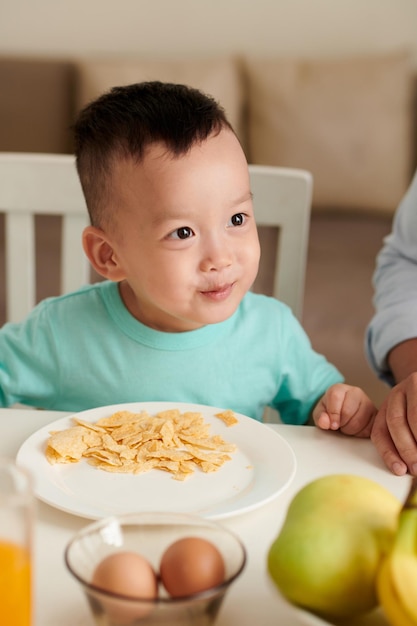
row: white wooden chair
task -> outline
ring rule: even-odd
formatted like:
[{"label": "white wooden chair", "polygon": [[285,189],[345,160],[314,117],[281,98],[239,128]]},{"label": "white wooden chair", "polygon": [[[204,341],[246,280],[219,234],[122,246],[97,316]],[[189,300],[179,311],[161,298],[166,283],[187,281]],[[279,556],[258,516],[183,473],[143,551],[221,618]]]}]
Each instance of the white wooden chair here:
[{"label": "white wooden chair", "polygon": [[72,155],[57,155],[26,153],[0,153],[0,212],[5,214],[5,263],[6,283],[5,288],[6,310],[6,320],[15,322],[23,319],[36,303],[35,269],[36,265],[35,234],[35,215],[55,215],[62,216],[60,293],[71,291],[89,282],[90,273],[89,264],[83,252],[81,241],[81,232],[88,223],[87,210]]},{"label": "white wooden chair", "polygon": [[[5,214],[6,321],[21,321],[35,304],[36,295],[35,276],[36,255],[34,219],[35,215],[62,215],[61,275],[59,293],[65,293],[90,282],[90,268],[81,246],[81,232],[88,222],[87,210],[72,155],[56,155],[28,153],[0,153],[0,212]],[[254,197],[255,214],[258,225],[278,228],[279,234],[277,238],[276,255],[266,273],[272,282],[271,294],[289,305],[297,317],[301,318],[302,310],[312,190],[312,176],[307,172],[302,170],[256,165],[249,165],[251,184]]]}]

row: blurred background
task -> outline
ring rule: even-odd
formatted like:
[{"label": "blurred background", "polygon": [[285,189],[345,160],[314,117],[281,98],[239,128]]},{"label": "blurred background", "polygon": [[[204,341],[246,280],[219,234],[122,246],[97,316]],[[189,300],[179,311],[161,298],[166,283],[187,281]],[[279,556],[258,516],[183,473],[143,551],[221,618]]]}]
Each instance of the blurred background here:
[{"label": "blurred background", "polygon": [[250,54],[274,54],[295,56],[357,54],[385,51],[400,47],[410,47],[417,59],[416,23],[417,6],[414,0],[301,0],[213,0],[209,3],[197,0],[73,0],[1,0],[0,49],[3,53],[75,56],[93,54],[157,56],[164,59],[179,56],[208,55],[240,52]]},{"label": "blurred background", "polygon": [[[314,175],[314,196],[306,281],[303,324],[315,348],[336,364],[350,383],[361,385],[378,404],[388,391],[369,369],[363,350],[364,331],[373,311],[371,279],[377,251],[391,226],[392,215],[411,178],[416,162],[417,0],[213,0],[209,3],[196,0],[1,0],[0,11],[0,151],[72,152],[70,125],[81,105],[113,85],[153,78],[191,83],[219,98],[237,129],[250,162],[308,168]],[[38,223],[40,298],[47,294],[56,279],[53,258],[58,226],[52,218]],[[0,250],[5,245],[0,219]],[[0,292],[0,322],[5,306]],[[4,269],[0,254],[0,273]]]}]

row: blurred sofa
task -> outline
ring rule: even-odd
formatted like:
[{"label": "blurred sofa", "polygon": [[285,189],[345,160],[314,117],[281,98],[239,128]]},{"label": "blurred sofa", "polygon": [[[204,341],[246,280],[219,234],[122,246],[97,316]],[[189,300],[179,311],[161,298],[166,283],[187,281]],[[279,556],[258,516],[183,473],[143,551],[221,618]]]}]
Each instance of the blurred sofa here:
[{"label": "blurred sofa", "polygon": [[414,163],[415,78],[409,55],[404,50],[374,56],[328,59],[219,57],[207,59],[159,60],[136,58],[84,58],[68,59],[0,57],[0,151],[72,152],[71,123],[82,106],[112,86],[153,79],[191,84],[211,94],[222,103],[242,142],[249,162],[299,167],[310,170],[314,177],[314,208],[335,211],[367,211],[391,214],[409,182]]}]

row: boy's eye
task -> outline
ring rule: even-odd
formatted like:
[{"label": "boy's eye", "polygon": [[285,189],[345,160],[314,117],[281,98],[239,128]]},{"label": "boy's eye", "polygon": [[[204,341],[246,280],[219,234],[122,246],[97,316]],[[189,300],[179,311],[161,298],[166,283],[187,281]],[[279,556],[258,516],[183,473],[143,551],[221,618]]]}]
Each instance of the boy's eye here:
[{"label": "boy's eye", "polygon": [[177,239],[186,239],[192,237],[194,233],[190,227],[185,227],[185,226],[177,229],[171,233],[170,237]]},{"label": "boy's eye", "polygon": [[230,222],[232,226],[240,226],[244,224],[245,220],[245,215],[242,213],[237,213],[231,217]]}]

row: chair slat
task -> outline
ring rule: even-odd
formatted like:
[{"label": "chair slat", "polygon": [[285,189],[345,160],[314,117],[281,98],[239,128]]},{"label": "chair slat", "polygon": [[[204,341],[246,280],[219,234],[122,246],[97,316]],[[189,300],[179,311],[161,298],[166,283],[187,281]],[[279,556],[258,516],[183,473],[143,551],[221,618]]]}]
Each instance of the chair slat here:
[{"label": "chair slat", "polygon": [[10,213],[5,215],[5,245],[6,289],[6,320],[15,321],[22,319],[35,304],[35,257],[34,234],[34,219],[32,215],[23,213],[12,214]]}]

